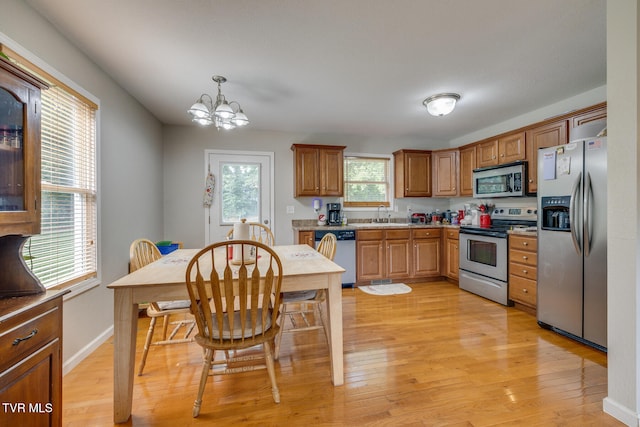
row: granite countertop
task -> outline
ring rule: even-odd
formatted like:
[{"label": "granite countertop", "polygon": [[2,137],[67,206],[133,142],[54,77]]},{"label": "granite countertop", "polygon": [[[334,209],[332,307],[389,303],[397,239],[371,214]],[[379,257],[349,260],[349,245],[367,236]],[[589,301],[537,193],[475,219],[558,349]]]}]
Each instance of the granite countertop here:
[{"label": "granite countertop", "polygon": [[510,231],[509,229],[508,234],[514,234],[519,235],[536,237],[537,235],[537,229],[530,230],[532,229],[528,228],[516,228],[511,230]]},{"label": "granite countertop", "polygon": [[402,229],[431,228],[453,228],[458,229],[460,225],[442,224],[425,224],[415,223],[409,224],[405,222],[400,222],[380,223],[380,224],[369,222],[371,221],[361,222],[353,221],[344,226],[325,226],[318,225],[316,220],[292,220],[292,227],[294,231],[336,230],[346,230],[389,229],[397,228]]}]

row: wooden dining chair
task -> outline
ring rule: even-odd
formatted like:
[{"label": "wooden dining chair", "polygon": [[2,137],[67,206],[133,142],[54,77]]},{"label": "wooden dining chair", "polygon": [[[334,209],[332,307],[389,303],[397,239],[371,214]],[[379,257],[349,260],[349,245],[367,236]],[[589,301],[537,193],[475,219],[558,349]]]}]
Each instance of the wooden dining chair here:
[{"label": "wooden dining chair", "polygon": [[[263,224],[258,222],[249,222],[249,239],[262,243],[266,244],[268,246],[275,246],[275,238],[273,233],[270,228]],[[233,227],[227,234],[227,239],[233,239]]]},{"label": "wooden dining chair", "polygon": [[[175,301],[149,302],[146,312],[147,316],[150,317],[150,323],[146,338],[138,372],[138,376],[142,375],[150,347],[154,345],[164,345],[191,342],[195,339],[190,336],[195,326],[195,322],[190,315],[190,301],[186,300],[178,300]],[[156,245],[151,241],[147,239],[137,239],[130,245],[130,272],[133,272],[156,260],[160,259],[162,255]],[[158,318],[163,318],[162,339],[153,341],[155,327]],[[182,338],[174,338],[184,326],[185,332]],[[174,321],[169,321],[172,315],[181,315],[182,319]],[[167,338],[168,327],[170,324],[175,326]]]},{"label": "wooden dining chair", "polygon": [[[326,298],[326,294],[324,289],[317,290],[295,291],[283,293],[283,303],[282,312],[281,329],[276,339],[275,354],[275,359],[279,359],[279,353],[283,334],[287,333],[323,329],[328,342],[328,334],[325,322],[323,318],[322,307]],[[330,260],[334,260],[337,244],[337,239],[334,233],[326,233],[318,244],[317,251]],[[291,326],[286,328],[287,318]],[[311,314],[313,314],[313,320],[309,319]]]},{"label": "wooden dining chair", "polygon": [[[206,351],[197,395],[193,408],[193,418],[198,416],[207,379],[211,370],[215,351],[236,351],[262,345],[264,354],[264,361],[271,384],[273,399],[277,404],[281,401],[276,381],[273,350],[274,341],[279,329],[279,313],[281,302],[282,264],[277,254],[268,245],[252,240],[236,240],[214,243],[199,251],[190,261],[186,270],[186,284],[190,299],[191,310],[194,315],[198,331],[194,340]],[[228,256],[228,248],[234,245],[241,250],[241,256],[236,260]]]}]

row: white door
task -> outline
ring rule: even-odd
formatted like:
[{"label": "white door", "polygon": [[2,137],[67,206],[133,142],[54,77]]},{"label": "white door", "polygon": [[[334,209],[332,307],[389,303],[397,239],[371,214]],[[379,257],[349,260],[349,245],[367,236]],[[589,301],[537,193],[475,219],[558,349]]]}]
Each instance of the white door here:
[{"label": "white door", "polygon": [[227,234],[235,222],[239,222],[241,218],[246,218],[248,222],[260,222],[270,227],[275,234],[273,220],[273,191],[274,183],[273,166],[274,152],[261,152],[218,150],[205,150],[205,174],[210,170],[216,182],[213,191],[213,201],[211,207],[207,208],[206,216],[206,244],[226,239]]}]

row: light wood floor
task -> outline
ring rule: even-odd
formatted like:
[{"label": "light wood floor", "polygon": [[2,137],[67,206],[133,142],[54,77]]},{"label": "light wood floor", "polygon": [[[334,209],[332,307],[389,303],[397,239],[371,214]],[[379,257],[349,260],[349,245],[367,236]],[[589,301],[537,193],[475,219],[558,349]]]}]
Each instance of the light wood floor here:
[{"label": "light wood floor", "polygon": [[[311,425],[440,426],[618,426],[623,425],[602,412],[602,400],[607,394],[607,371],[605,354],[538,327],[534,316],[508,308],[463,291],[449,282],[411,284],[412,293],[386,297],[369,295],[357,289],[343,290],[344,317],[345,384],[339,388],[331,385],[326,341],[320,330],[294,334],[283,337],[280,361],[276,368],[282,403],[273,403],[266,370],[215,377],[208,382],[199,419],[192,419],[191,411],[198,385],[202,353],[195,343],[151,348],[143,377],[135,377],[132,419],[125,425],[142,426],[239,425],[307,426]],[[112,424],[113,345],[110,339],[63,379],[63,425],[68,426],[106,426]],[[139,323],[137,364],[149,320],[141,317]]]}]

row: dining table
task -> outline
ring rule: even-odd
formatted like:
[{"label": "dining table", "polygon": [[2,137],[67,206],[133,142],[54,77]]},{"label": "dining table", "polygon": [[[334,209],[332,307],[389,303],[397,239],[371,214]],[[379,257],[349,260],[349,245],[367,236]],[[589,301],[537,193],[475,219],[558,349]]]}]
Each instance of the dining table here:
[{"label": "dining table", "polygon": [[[135,359],[139,304],[148,302],[180,300],[188,299],[185,277],[187,265],[199,249],[179,249],[164,256],[158,260],[111,283],[107,287],[114,290],[114,400],[113,407],[115,423],[123,423],[128,421],[132,413]],[[327,289],[326,306],[331,378],[335,387],[344,384],[342,313],[342,276],[344,269],[309,246],[305,245],[276,245],[272,247],[282,262],[282,292],[321,289]]]}]

